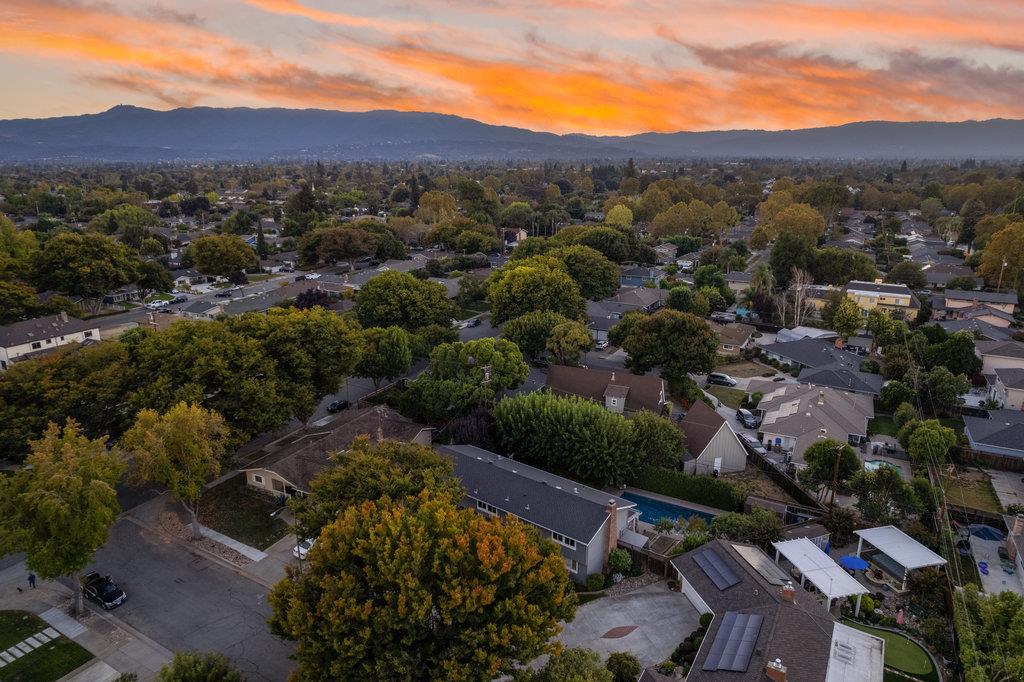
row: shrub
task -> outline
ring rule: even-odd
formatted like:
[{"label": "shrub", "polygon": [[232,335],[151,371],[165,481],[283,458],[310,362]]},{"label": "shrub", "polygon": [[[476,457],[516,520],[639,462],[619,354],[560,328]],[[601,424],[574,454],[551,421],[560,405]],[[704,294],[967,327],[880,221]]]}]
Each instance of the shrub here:
[{"label": "shrub", "polygon": [[861,362],[859,369],[863,372],[875,374],[879,374],[880,370],[880,366],[878,362],[872,359],[868,359]]},{"label": "shrub", "polygon": [[741,510],[747,495],[746,488],[710,476],[690,475],[683,472],[645,465],[634,480],[634,485],[645,490],[729,511]]},{"label": "shrub", "polygon": [[918,418],[918,414],[916,409],[910,402],[902,402],[897,408],[893,414],[894,421],[897,427],[902,428],[905,424]]},{"label": "shrub", "polygon": [[712,613],[705,613],[700,615],[699,621],[700,627],[706,630],[714,618]]},{"label": "shrub", "polygon": [[587,592],[594,592],[602,590],[604,588],[605,580],[605,576],[600,573],[596,573],[587,577],[585,585]]},{"label": "shrub", "polygon": [[608,559],[608,564],[611,571],[618,573],[626,573],[630,571],[633,563],[629,552],[624,549],[618,548],[610,552]]},{"label": "shrub", "polygon": [[1009,515],[1013,515],[1024,514],[1024,504],[1012,504],[1006,507],[1006,513]]},{"label": "shrub", "polygon": [[709,533],[705,531],[689,533],[680,545],[681,549],[680,553],[685,553],[703,545],[710,541],[711,537]]},{"label": "shrub", "polygon": [[[873,598],[868,595],[863,595],[861,599],[861,604],[860,613],[862,617],[866,616],[873,613],[876,606]],[[856,599],[854,596],[853,600],[856,604]]]},{"label": "shrub", "polygon": [[658,672],[667,675],[673,674],[676,668],[676,664],[672,660],[667,660],[657,665]]},{"label": "shrub", "polygon": [[617,652],[609,655],[605,665],[606,669],[612,673],[613,677],[613,682],[635,682],[642,672],[642,667],[636,657],[627,652]]},{"label": "shrub", "polygon": [[661,532],[667,532],[672,531],[675,527],[675,521],[667,517],[664,517],[657,520],[654,525],[655,529]]},{"label": "shrub", "polygon": [[763,392],[753,392],[749,397],[748,403],[750,407],[757,407],[763,397]]}]

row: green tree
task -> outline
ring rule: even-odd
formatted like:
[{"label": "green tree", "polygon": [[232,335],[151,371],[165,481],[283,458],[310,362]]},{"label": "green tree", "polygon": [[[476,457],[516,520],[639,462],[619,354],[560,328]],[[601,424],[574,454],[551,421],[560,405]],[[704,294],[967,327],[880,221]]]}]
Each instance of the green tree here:
[{"label": "green tree", "polygon": [[160,670],[157,679],[162,682],[244,682],[244,677],[230,662],[224,655],[216,652],[176,652],[171,662]]},{"label": "green tree", "polygon": [[355,297],[355,312],[360,323],[365,327],[382,327],[399,326],[411,332],[429,325],[451,326],[451,319],[455,312],[455,305],[448,297],[444,286],[435,282],[422,281],[407,273],[392,270],[379,274],[364,285]]},{"label": "green tree", "polygon": [[814,262],[814,242],[796,234],[784,233],[775,240],[769,258],[769,263],[777,286],[781,288],[788,288],[792,276],[793,267],[803,271],[810,271]]},{"label": "green tree", "polygon": [[765,509],[755,508],[748,513],[729,512],[716,516],[711,523],[711,534],[715,537],[741,542],[755,544],[763,548],[767,548],[782,537],[782,522],[776,513]]},{"label": "green tree", "polygon": [[143,298],[147,297],[151,292],[169,292],[173,287],[174,281],[170,273],[165,266],[158,261],[144,261],[139,265],[136,277],[136,284]]},{"label": "green tree", "polygon": [[706,374],[712,370],[718,342],[717,338],[705,321],[691,314],[663,308],[650,316],[627,315],[612,330],[610,340],[628,353],[627,366],[636,373],[644,373],[659,365],[662,369],[662,376],[667,379],[681,379],[691,373]]},{"label": "green tree", "polygon": [[810,489],[818,490],[819,500],[827,489],[831,494],[830,502],[834,504],[835,494],[855,473],[863,468],[855,451],[846,443],[832,439],[823,439],[815,442],[805,450],[804,457],[807,467],[799,472],[799,481]]},{"label": "green tree", "polygon": [[636,682],[639,678],[643,670],[641,665],[635,656],[627,652],[616,652],[609,655],[605,665],[608,671],[612,673],[612,682]]},{"label": "green tree", "polygon": [[240,238],[234,235],[202,236],[190,243],[187,250],[200,273],[212,276],[226,276],[232,273],[258,266],[258,258],[255,251]]},{"label": "green tree", "polygon": [[502,326],[501,337],[515,343],[526,357],[533,359],[545,351],[547,347],[547,342],[553,329],[558,326],[572,321],[557,313],[546,310],[538,310],[526,313],[509,321]]},{"label": "green tree", "polygon": [[124,447],[134,454],[138,477],[141,481],[152,482],[165,486],[190,514],[194,540],[203,537],[199,517],[199,503],[205,484],[219,475],[226,450],[228,430],[221,415],[196,405],[180,402],[162,415],[151,409],[140,410],[132,427],[125,434],[122,441]]},{"label": "green tree", "polygon": [[485,385],[494,392],[517,387],[525,381],[529,373],[529,369],[518,347],[511,341],[486,337],[472,341],[441,344],[431,352],[428,370],[429,376],[434,379],[465,382],[474,385]]},{"label": "green tree", "polygon": [[631,227],[634,219],[633,213],[626,205],[618,204],[610,209],[606,214],[604,222],[609,225],[614,226],[626,227],[627,228]]},{"label": "green tree", "polygon": [[0,281],[0,325],[4,325],[31,317],[37,308],[37,294],[34,288],[28,285],[16,282],[6,282]]},{"label": "green tree", "polygon": [[574,245],[557,249],[547,253],[563,262],[569,275],[578,285],[583,296],[592,300],[600,300],[611,296],[619,288],[620,278],[619,268],[601,253],[587,246],[581,245]]},{"label": "green tree", "polygon": [[886,347],[899,342],[906,338],[907,330],[905,323],[893,319],[887,311],[881,308],[875,307],[870,310],[864,327],[872,334],[872,353],[880,346]]},{"label": "green tree", "polygon": [[322,530],[316,551],[310,554],[307,571],[293,571],[271,592],[271,629],[277,634],[297,641],[298,676],[307,679],[380,679],[472,681],[507,675],[539,655],[550,652],[561,621],[573,618],[576,602],[558,547],[553,542],[541,541],[535,529],[513,519],[492,519],[458,506],[454,497],[426,491],[399,504],[387,498],[346,508],[336,520]]},{"label": "green tree", "polygon": [[38,256],[35,270],[39,287],[56,290],[66,294],[80,296],[90,301],[90,310],[98,311],[103,295],[134,281],[140,260],[127,246],[98,233],[86,233],[62,232],[48,239]]},{"label": "green tree", "polygon": [[893,379],[887,382],[882,388],[879,400],[882,407],[889,412],[894,411],[900,405],[904,403],[913,403],[917,398],[917,393],[912,387],[898,380]]},{"label": "green tree", "polygon": [[[51,422],[39,440],[31,441],[27,467],[8,477],[0,477],[0,552],[24,552],[28,569],[47,580],[71,575],[74,585],[80,585],[80,573],[91,561],[96,551],[106,543],[109,528],[120,511],[114,487],[124,470],[124,460],[118,448],[107,449],[106,438],[91,440],[81,433],[79,425],[69,418],[62,428]],[[82,590],[75,589],[75,611],[82,613]]]},{"label": "green tree", "polygon": [[513,202],[508,206],[502,209],[498,216],[498,225],[504,228],[530,230],[534,225],[536,218],[536,213],[528,203],[519,201],[520,202]]},{"label": "green tree", "polygon": [[492,324],[499,324],[533,311],[548,310],[572,319],[578,319],[584,311],[584,303],[579,287],[564,269],[551,268],[525,260],[511,262],[488,280],[488,298],[492,314]]},{"label": "green tree", "polygon": [[863,321],[860,309],[856,302],[851,299],[847,298],[839,303],[832,320],[832,329],[844,340],[856,334],[861,328]]},{"label": "green tree", "polygon": [[[606,668],[602,666],[600,656],[592,650],[581,648],[569,648],[551,656],[540,670],[525,669],[516,672],[512,678],[513,682],[613,682],[613,673]],[[634,677],[631,682],[636,682]]]},{"label": "green tree", "polygon": [[18,230],[11,220],[0,212],[0,281],[5,281],[17,278],[28,278],[33,271],[36,257],[39,251],[38,239],[32,230]]},{"label": "green tree", "polygon": [[452,462],[433,448],[411,443],[388,441],[373,443],[365,436],[356,439],[347,450],[331,454],[333,466],[325,468],[311,481],[309,495],[288,501],[295,514],[298,536],[306,538],[316,538],[324,526],[329,525],[347,508],[385,497],[395,500],[401,500],[418,494],[425,489],[457,497],[462,494],[462,489],[454,475]]},{"label": "green tree", "polygon": [[374,236],[365,230],[353,227],[337,227],[326,229],[318,232],[317,258],[319,262],[331,264],[341,261],[346,261],[349,265],[349,272],[355,272],[357,259],[373,253],[375,246]]},{"label": "green tree", "polygon": [[102,232],[109,235],[121,232],[129,232],[139,228],[146,229],[159,226],[159,220],[150,210],[129,204],[123,204],[104,211],[92,219],[87,225],[87,229]]},{"label": "green tree", "polygon": [[892,267],[886,277],[887,282],[904,284],[911,289],[922,289],[928,284],[924,273],[921,264],[913,261],[901,261]]},{"label": "green tree", "polygon": [[410,333],[398,326],[385,328],[371,328],[363,331],[364,348],[361,360],[355,371],[357,375],[373,379],[375,389],[379,387],[381,380],[386,379],[390,381],[407,373],[412,365],[412,338]]},{"label": "green tree", "polygon": [[909,438],[907,451],[913,461],[920,463],[942,464],[946,461],[949,449],[955,445],[957,440],[955,432],[950,428],[943,426],[936,420],[917,421],[917,426]]},{"label": "green tree", "polygon": [[921,396],[930,406],[933,414],[937,414],[950,411],[964,402],[962,396],[970,390],[970,381],[963,375],[955,375],[942,365],[932,368],[921,377]]},{"label": "green tree", "polygon": [[634,446],[641,454],[643,464],[673,469],[678,468],[686,451],[685,438],[682,431],[670,420],[645,410],[633,414],[629,419],[632,429]]},{"label": "green tree", "polygon": [[864,523],[875,525],[899,525],[908,515],[916,512],[919,504],[913,489],[898,470],[888,467],[881,467],[874,471],[862,470],[852,476],[849,482],[850,489],[857,498],[855,505]]},{"label": "green tree", "polygon": [[925,361],[926,367],[944,366],[954,374],[963,374],[969,376],[979,373],[982,368],[982,361],[975,351],[975,341],[973,333],[969,331],[959,331],[949,336],[946,340],[929,347],[925,354]]},{"label": "green tree", "polygon": [[573,321],[565,321],[553,327],[546,343],[546,350],[556,359],[559,364],[568,365],[578,365],[581,356],[593,347],[593,339],[589,330],[579,322]]},{"label": "green tree", "polygon": [[694,297],[693,291],[688,287],[684,285],[678,285],[670,289],[666,304],[668,308],[682,312],[692,312]]},{"label": "green tree", "polygon": [[918,418],[918,413],[916,408],[910,402],[901,402],[892,415],[897,427],[902,428],[905,424]]}]

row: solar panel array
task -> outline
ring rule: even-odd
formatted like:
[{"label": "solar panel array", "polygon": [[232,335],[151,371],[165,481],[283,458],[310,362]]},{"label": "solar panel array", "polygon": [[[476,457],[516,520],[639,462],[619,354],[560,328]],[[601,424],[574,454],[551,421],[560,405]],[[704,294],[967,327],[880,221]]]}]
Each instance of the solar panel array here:
[{"label": "solar panel array", "polygon": [[697,564],[720,590],[724,590],[740,582],[740,579],[719,554],[712,548],[708,548],[694,555],[694,559]]},{"label": "solar panel array", "polygon": [[759,614],[751,614],[729,611],[724,614],[723,619],[702,668],[705,671],[715,671],[719,670],[741,672],[747,671],[764,617]]},{"label": "solar panel array", "polygon": [[770,584],[781,586],[792,580],[781,567],[776,564],[758,548],[744,545],[732,544],[733,549],[744,559]]}]

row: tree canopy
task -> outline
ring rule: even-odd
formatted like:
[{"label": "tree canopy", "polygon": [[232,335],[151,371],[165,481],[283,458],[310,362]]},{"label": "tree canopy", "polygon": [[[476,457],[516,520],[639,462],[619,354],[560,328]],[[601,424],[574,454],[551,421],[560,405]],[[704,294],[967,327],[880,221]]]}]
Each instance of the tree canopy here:
[{"label": "tree canopy", "polygon": [[627,367],[638,373],[643,373],[657,366],[661,366],[663,378],[676,379],[684,377],[691,373],[706,374],[712,370],[718,342],[717,338],[705,321],[692,314],[669,309],[662,309],[650,315],[627,314],[610,332],[610,341],[628,352]]},{"label": "tree canopy", "polygon": [[448,298],[446,288],[439,283],[420,280],[407,273],[392,270],[381,273],[362,286],[355,299],[355,312],[363,327],[383,327],[398,326],[410,331],[434,324],[450,328],[456,305]]},{"label": "tree canopy", "polygon": [[255,251],[240,238],[234,235],[201,236],[189,244],[188,251],[192,258],[196,268],[202,274],[214,276],[226,276],[232,273],[258,266],[258,258]]}]

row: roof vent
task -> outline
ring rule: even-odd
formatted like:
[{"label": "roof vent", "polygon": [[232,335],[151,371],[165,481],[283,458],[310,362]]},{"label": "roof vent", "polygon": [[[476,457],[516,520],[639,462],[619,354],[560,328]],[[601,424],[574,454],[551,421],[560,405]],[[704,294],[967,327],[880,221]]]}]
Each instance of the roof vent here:
[{"label": "roof vent", "polygon": [[528,503],[525,506],[525,510],[528,511],[530,510],[530,507]]},{"label": "roof vent", "polygon": [[579,492],[579,491],[578,487],[574,487],[574,493],[578,494]]}]

